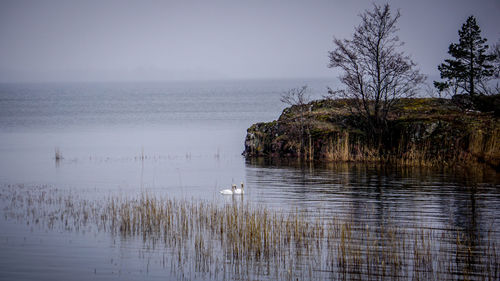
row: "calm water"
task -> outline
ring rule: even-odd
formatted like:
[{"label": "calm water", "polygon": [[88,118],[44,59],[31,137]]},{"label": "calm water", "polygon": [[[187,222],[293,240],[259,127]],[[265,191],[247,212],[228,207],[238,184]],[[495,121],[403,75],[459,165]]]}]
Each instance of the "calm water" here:
[{"label": "calm water", "polygon": [[[281,92],[307,83],[312,90],[312,97],[320,97],[333,82],[325,80],[299,80],[255,81],[87,84],[0,84],[0,202],[3,215],[0,219],[0,280],[123,280],[184,278],[205,280],[218,277],[194,272],[180,276],[173,271],[171,263],[165,263],[172,255],[168,249],[153,247],[140,239],[120,237],[104,231],[89,230],[67,231],[62,228],[30,223],[24,216],[25,207],[12,207],[13,195],[17,190],[59,192],[87,200],[99,200],[107,196],[133,197],[145,192],[157,196],[193,200],[209,200],[221,204],[235,204],[230,198],[219,196],[218,191],[242,180],[246,185],[244,202],[282,212],[288,210],[303,212],[310,218],[325,218],[336,217],[371,227],[389,224],[408,229],[458,229],[474,237],[492,236],[498,245],[500,234],[500,176],[492,170],[456,171],[440,171],[429,169],[401,169],[363,165],[272,163],[261,160],[245,160],[241,155],[246,130],[252,123],[276,119],[284,107],[278,99]],[[262,272],[249,272],[251,279],[273,279]],[[55,149],[62,153],[63,159],[55,162]],[[230,275],[228,279],[238,279],[237,275]]]}]

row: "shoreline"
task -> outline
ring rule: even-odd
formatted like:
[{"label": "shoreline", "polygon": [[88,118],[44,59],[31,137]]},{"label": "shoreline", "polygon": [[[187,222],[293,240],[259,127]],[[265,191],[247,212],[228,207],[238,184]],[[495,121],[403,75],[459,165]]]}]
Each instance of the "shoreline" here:
[{"label": "shoreline", "polygon": [[[347,109],[349,100],[317,100],[304,105],[308,110],[304,115],[304,122],[299,117],[300,108],[293,106],[285,109],[276,121],[253,124],[247,131],[244,154],[247,158],[260,157],[294,158],[309,161],[335,162],[386,163],[420,166],[444,166],[484,164],[498,171],[500,170],[500,127],[498,117],[491,113],[463,112],[450,100],[432,98],[400,99],[389,119],[389,133],[385,138],[382,148],[372,144],[369,137],[361,127],[358,117]],[[302,124],[302,138],[300,131]]]}]

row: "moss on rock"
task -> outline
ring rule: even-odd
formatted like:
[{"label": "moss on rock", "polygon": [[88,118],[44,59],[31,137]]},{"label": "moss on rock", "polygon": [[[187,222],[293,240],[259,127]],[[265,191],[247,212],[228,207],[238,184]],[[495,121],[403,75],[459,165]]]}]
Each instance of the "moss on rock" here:
[{"label": "moss on rock", "polygon": [[258,123],[251,126],[247,131],[244,154],[248,157],[261,156],[288,157],[299,157],[313,160],[332,161],[395,161],[406,164],[433,165],[448,165],[452,163],[484,162],[498,169],[500,164],[500,125],[494,113],[465,112],[456,106],[451,100],[430,98],[399,99],[388,119],[390,132],[386,137],[383,148],[372,146],[359,121],[359,117],[351,113],[349,105],[353,100],[320,100],[309,103],[304,114],[304,122],[300,122],[299,109],[295,106],[284,109],[278,120],[266,123]]}]

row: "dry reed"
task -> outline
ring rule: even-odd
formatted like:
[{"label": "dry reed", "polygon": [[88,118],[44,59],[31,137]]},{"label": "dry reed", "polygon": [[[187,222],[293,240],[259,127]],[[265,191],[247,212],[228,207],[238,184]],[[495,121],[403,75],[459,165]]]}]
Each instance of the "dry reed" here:
[{"label": "dry reed", "polygon": [[500,270],[496,231],[491,231],[483,237],[471,237],[456,229],[425,229],[393,226],[389,223],[378,226],[360,225],[351,220],[308,216],[300,211],[278,211],[241,202],[235,202],[222,204],[215,201],[162,199],[143,193],[134,198],[111,196],[103,200],[85,199],[44,186],[33,188],[18,186],[3,187],[1,199],[8,204],[5,213],[29,223],[72,231],[102,231],[125,237],[136,237],[156,249],[161,244],[169,256],[171,263],[164,266],[174,270],[178,276],[189,276],[193,272],[207,279],[259,279],[282,280],[324,279],[365,280],[499,280]]}]

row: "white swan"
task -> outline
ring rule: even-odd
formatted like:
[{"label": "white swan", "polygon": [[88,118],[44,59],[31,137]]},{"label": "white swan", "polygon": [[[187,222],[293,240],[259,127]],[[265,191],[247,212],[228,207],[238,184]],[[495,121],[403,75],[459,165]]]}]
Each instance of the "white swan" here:
[{"label": "white swan", "polygon": [[242,181],[241,183],[241,188],[235,189],[234,194],[243,194],[244,192],[244,185]]},{"label": "white swan", "polygon": [[236,185],[234,184],[233,183],[231,189],[225,189],[220,191],[221,194],[226,195],[231,195],[235,193],[236,189]]}]

